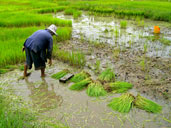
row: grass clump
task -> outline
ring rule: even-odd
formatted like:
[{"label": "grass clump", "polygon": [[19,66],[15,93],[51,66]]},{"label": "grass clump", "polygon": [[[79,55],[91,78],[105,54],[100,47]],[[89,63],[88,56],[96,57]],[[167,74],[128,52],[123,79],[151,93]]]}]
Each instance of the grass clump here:
[{"label": "grass clump", "polygon": [[86,92],[87,92],[88,96],[94,97],[105,96],[107,93],[103,87],[100,82],[94,82],[90,84],[89,84],[88,88]]},{"label": "grass clump", "polygon": [[139,108],[147,111],[148,112],[157,113],[161,112],[162,108],[161,106],[154,102],[148,99],[147,99],[144,97],[138,94],[134,102],[135,106]]},{"label": "grass clump", "polygon": [[52,75],[51,77],[55,79],[59,79],[63,77],[70,72],[68,69],[65,69],[57,73]]},{"label": "grass clump", "polygon": [[116,111],[123,113],[128,113],[132,107],[132,104],[134,100],[134,96],[131,94],[127,93],[122,95],[121,96],[113,99],[108,105],[109,107]]},{"label": "grass clump", "polygon": [[111,82],[115,81],[115,75],[113,71],[112,73],[112,69],[108,68],[102,72],[99,76],[98,79],[103,82]]},{"label": "grass clump", "polygon": [[70,81],[76,83],[81,81],[91,76],[90,75],[88,72],[84,71],[83,71],[77,74],[73,77],[72,77]]},{"label": "grass clump", "polygon": [[71,85],[69,89],[72,90],[82,90],[83,89],[93,81],[89,78],[87,78],[83,80],[72,85]]},{"label": "grass clump", "polygon": [[127,26],[127,21],[121,21],[120,24],[121,28],[124,28],[124,30]]}]

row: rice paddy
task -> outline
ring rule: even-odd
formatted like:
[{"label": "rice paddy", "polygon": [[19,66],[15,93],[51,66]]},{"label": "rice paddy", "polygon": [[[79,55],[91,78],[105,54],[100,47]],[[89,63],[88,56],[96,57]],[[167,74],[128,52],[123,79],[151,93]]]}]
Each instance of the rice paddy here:
[{"label": "rice paddy", "polygon": [[[1,0],[0,3],[0,100],[0,127],[4,128],[9,127],[59,127],[63,128],[88,127],[103,127],[107,128],[116,127],[153,127],[157,128],[170,126],[170,90],[170,85],[169,81],[170,71],[171,39],[170,32],[171,28],[170,24],[171,20],[170,1],[166,0],[145,0],[141,1],[137,0],[104,0],[106,1],[96,0],[85,1],[77,0],[62,0],[58,1],[52,0],[25,0],[21,1],[17,0]],[[20,79],[24,69],[25,54],[22,50],[24,41],[34,32],[38,30],[47,28],[50,24],[54,24],[58,27],[57,32],[58,36],[53,38],[53,65],[45,68],[46,75],[45,79],[40,77],[37,71],[31,71],[32,75],[25,79]],[[72,72],[73,73],[78,72],[68,82],[64,83],[56,82],[56,81]],[[155,35],[154,26],[159,26],[160,32]],[[28,100],[33,104],[26,104],[21,99]],[[31,108],[35,108],[35,113]],[[135,97],[136,93],[140,93]],[[59,101],[59,104],[54,104]]]}]

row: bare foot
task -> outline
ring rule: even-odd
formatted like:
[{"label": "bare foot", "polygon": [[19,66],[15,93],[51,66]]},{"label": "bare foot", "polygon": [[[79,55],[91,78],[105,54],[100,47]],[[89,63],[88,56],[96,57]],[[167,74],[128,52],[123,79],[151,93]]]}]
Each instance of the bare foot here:
[{"label": "bare foot", "polygon": [[41,77],[46,77],[46,74],[42,74]]},{"label": "bare foot", "polygon": [[24,78],[30,76],[32,74],[30,73],[26,73],[28,74],[24,74],[23,78],[24,76]]}]

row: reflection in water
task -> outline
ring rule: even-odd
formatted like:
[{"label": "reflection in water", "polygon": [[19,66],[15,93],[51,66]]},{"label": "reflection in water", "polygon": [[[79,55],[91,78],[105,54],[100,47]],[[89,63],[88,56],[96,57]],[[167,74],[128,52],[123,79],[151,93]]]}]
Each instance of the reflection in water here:
[{"label": "reflection in water", "polygon": [[52,84],[50,85],[51,89],[52,90],[48,90],[48,84],[44,78],[42,78],[42,80],[38,87],[37,86],[35,83],[27,81],[29,80],[27,79],[25,79],[25,81],[29,90],[31,91],[31,94],[29,95],[33,102],[34,106],[39,107],[42,111],[46,111],[50,109],[56,108],[57,106],[61,106],[61,105],[63,101],[63,99],[61,95],[56,95],[56,94],[54,90],[54,85]]}]

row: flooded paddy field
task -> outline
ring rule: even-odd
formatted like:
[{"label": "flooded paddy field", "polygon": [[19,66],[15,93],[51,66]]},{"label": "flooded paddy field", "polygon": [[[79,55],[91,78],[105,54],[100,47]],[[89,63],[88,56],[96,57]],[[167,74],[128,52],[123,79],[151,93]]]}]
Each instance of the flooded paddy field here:
[{"label": "flooded paddy field", "polygon": [[[55,17],[66,19],[71,19],[73,22],[73,27],[72,38],[71,40],[59,43],[59,48],[69,51],[80,51],[85,54],[86,64],[83,69],[90,73],[95,81],[100,72],[108,67],[112,68],[116,75],[116,79],[122,81],[126,81],[131,83],[135,86],[129,92],[135,95],[139,94],[163,106],[162,112],[158,114],[152,114],[134,107],[131,110],[128,114],[123,114],[112,110],[106,105],[113,99],[111,98],[120,96],[121,94],[110,93],[106,96],[98,98],[92,98],[87,95],[85,90],[81,91],[73,91],[69,90],[69,86],[73,83],[61,83],[57,80],[51,78],[51,75],[64,69],[68,69],[73,73],[79,73],[83,68],[76,68],[60,61],[54,60],[54,65],[51,67],[47,67],[46,71],[47,75],[44,79],[40,77],[40,72],[31,70],[31,76],[23,80],[21,78],[22,72],[18,70],[10,72],[1,76],[0,80],[10,85],[11,90],[13,90],[16,95],[21,96],[27,101],[31,102],[32,106],[38,108],[42,116],[41,118],[45,117],[53,121],[60,121],[68,127],[75,128],[119,128],[117,127],[126,128],[166,128],[170,127],[171,113],[171,94],[170,89],[171,81],[170,74],[171,70],[170,45],[166,45],[157,40],[151,40],[146,37],[163,38],[171,39],[170,28],[167,23],[161,22],[155,22],[162,25],[161,35],[153,35],[153,27],[151,21],[147,21],[148,26],[138,27],[134,21],[127,21],[128,25],[126,29],[120,29],[120,24],[121,19],[116,19],[109,17],[98,17],[83,15],[79,20],[75,20],[70,16],[65,16],[61,13],[55,15]],[[116,28],[119,34],[116,36]],[[147,45],[146,51],[144,45]]]},{"label": "flooded paddy field", "polygon": [[[85,13],[79,19],[75,20],[70,16],[66,16],[62,13],[57,13],[53,17],[72,20],[73,24],[72,39],[64,42],[58,43],[60,49],[68,51],[80,51],[85,55],[86,61],[86,65],[82,68],[90,73],[95,81],[101,71],[109,67],[113,69],[116,75],[116,79],[122,81],[126,81],[131,83],[135,86],[129,92],[135,95],[139,93],[145,97],[163,106],[162,112],[158,114],[149,113],[134,107],[131,110],[128,114],[122,114],[114,111],[107,106],[113,97],[119,97],[121,94],[110,93],[106,96],[98,98],[92,98],[87,95],[85,90],[81,91],[72,91],[67,88],[72,84],[70,83],[63,84],[56,80],[51,78],[51,75],[67,68],[73,73],[77,73],[83,69],[70,66],[65,62],[57,61],[55,57],[53,67],[47,67],[46,74],[48,75],[44,78],[40,78],[40,72],[31,70],[31,76],[23,80],[19,78],[22,76],[22,71],[17,70],[1,75],[0,80],[3,84],[9,84],[12,91],[17,95],[22,97],[27,101],[31,102],[32,106],[38,108],[42,116],[40,118],[46,117],[54,121],[60,121],[68,127],[75,128],[119,128],[117,127],[126,128],[170,128],[171,112],[171,94],[170,90],[171,80],[171,44],[170,46],[171,38],[171,28],[169,23],[156,21],[144,20],[144,24],[138,25],[138,21],[126,20],[127,24],[127,28],[121,28],[120,23],[123,19],[118,19],[111,17],[102,17],[90,16]],[[160,25],[161,29],[161,34],[153,35],[153,30],[154,24]]]},{"label": "flooded paddy field", "polygon": [[[117,127],[115,128],[121,127],[140,128],[144,127],[151,128],[161,128],[161,127],[165,128],[170,126],[170,123],[168,121],[170,118],[171,103],[167,100],[156,98],[145,93],[140,93],[144,96],[162,105],[163,107],[162,113],[156,114],[151,114],[137,108],[133,108],[128,114],[122,114],[114,111],[110,109],[107,105],[113,97],[117,97],[121,94],[113,94],[111,93],[104,97],[96,98],[92,98],[87,95],[85,90],[81,91],[72,91],[67,88],[72,84],[68,83],[63,84],[56,80],[49,77],[53,74],[63,69],[67,68],[73,72],[78,72],[78,69],[69,66],[58,61],[55,61],[53,66],[46,70],[47,75],[46,78],[40,78],[40,72],[36,71],[32,71],[31,76],[24,80],[19,79],[22,73],[21,71],[17,70],[10,72],[0,78],[0,80],[6,83],[10,84],[11,89],[19,96],[21,96],[26,100],[31,102],[33,106],[39,108],[40,113],[45,116],[54,121],[60,121],[69,127],[73,128],[77,127],[84,128],[94,127],[95,128],[106,128]],[[140,92],[134,87],[133,89],[129,91],[131,93],[135,95]],[[91,73],[95,77],[94,73],[88,69],[84,69]],[[9,79],[6,78],[7,75]]]}]

